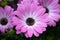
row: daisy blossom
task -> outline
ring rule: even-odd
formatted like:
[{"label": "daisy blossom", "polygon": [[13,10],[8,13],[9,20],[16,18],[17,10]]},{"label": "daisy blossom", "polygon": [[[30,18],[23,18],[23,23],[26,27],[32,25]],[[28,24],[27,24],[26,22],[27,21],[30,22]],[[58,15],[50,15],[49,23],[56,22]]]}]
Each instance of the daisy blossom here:
[{"label": "daisy blossom", "polygon": [[[38,6],[35,4],[33,2],[32,4],[26,4],[26,5],[18,4],[18,8],[17,8],[17,11],[14,12],[15,15],[16,15],[15,17],[13,17],[14,24],[16,25],[16,28],[15,29],[16,29],[16,33],[19,34],[22,32],[25,34],[26,37],[28,38],[28,37],[32,37],[33,33],[37,37],[39,36],[39,34],[42,34],[44,31],[46,31],[46,27],[47,27],[47,22],[50,21],[47,19],[47,16],[48,14],[47,13],[45,14],[45,12],[46,11],[45,8],[42,7],[42,6]],[[18,16],[16,17],[16,16]]]},{"label": "daisy blossom", "polygon": [[58,4],[58,0],[38,0],[39,4],[40,5],[42,5],[46,10],[46,14],[47,12],[49,14],[48,18],[50,19],[50,22],[48,24],[51,26],[56,26],[56,22],[59,21],[60,17],[60,4]]},{"label": "daisy blossom", "polygon": [[7,29],[12,29],[13,28],[12,19],[13,16],[11,14],[13,11],[13,9],[9,6],[6,5],[4,8],[0,7],[0,30],[3,34]]}]

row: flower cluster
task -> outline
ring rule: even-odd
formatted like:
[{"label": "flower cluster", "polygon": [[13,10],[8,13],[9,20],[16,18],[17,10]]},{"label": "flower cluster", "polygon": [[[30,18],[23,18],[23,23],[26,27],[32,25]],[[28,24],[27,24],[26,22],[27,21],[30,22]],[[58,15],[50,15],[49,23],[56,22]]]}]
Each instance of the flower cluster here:
[{"label": "flower cluster", "polygon": [[56,21],[57,23],[60,19],[60,4],[58,4],[58,1],[60,0],[18,0],[17,7],[18,8],[14,11],[13,7],[12,9],[11,6],[6,5],[4,8],[0,7],[0,30],[2,33],[6,33],[4,32],[7,31],[9,28],[11,31],[11,28],[12,30],[15,25],[16,34],[25,33],[23,34],[27,37],[25,38],[32,37],[34,34],[34,36],[39,37],[39,35],[46,31],[46,29],[48,26],[52,26],[55,27],[56,25]]}]

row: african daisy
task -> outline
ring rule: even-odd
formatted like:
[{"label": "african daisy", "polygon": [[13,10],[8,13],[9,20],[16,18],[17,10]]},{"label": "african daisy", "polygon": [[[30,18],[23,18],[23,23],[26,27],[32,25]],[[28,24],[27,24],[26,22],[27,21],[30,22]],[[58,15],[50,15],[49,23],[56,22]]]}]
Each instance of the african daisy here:
[{"label": "african daisy", "polygon": [[44,10],[46,9],[41,6],[37,6],[37,5],[33,3],[31,4],[25,4],[27,5],[22,4],[18,4],[17,12],[16,10],[14,13],[15,17],[13,17],[14,25],[15,23],[16,27],[15,30],[16,28],[16,33],[19,34],[22,32],[24,33],[27,38],[30,37],[32,37],[33,33],[36,37],[40,36],[38,35],[41,34],[45,31],[46,31],[47,23],[49,21],[47,17],[48,15],[48,14],[44,12],[47,10]]},{"label": "african daisy", "polygon": [[7,29],[12,29],[13,27],[12,20],[13,14],[12,16],[13,9],[9,6],[6,5],[4,8],[0,7],[0,31],[4,33]]},{"label": "african daisy", "polygon": [[46,10],[47,11],[45,12],[49,14],[48,19],[49,17],[50,21],[48,24],[51,26],[56,26],[56,22],[59,21],[60,17],[60,4],[58,4],[58,0],[38,0],[39,4],[39,5],[43,6]]}]

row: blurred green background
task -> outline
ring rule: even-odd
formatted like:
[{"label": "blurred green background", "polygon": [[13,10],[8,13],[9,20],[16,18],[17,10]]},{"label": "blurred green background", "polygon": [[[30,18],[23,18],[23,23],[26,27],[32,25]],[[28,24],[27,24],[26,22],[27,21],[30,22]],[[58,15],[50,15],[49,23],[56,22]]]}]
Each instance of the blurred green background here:
[{"label": "blurred green background", "polygon": [[[15,34],[15,30],[11,30],[4,34],[0,33],[0,40],[60,40],[60,22],[55,23],[58,24],[54,27],[49,27],[45,28],[48,29],[42,34],[38,37],[32,36],[34,37],[28,38],[26,38],[23,33],[22,33],[18,35]],[[3,0],[4,1],[0,2],[0,6],[4,7],[5,5],[9,5],[16,10],[17,6],[16,4],[19,2],[16,0],[11,1]],[[59,0],[59,4],[60,2],[60,0]]]}]

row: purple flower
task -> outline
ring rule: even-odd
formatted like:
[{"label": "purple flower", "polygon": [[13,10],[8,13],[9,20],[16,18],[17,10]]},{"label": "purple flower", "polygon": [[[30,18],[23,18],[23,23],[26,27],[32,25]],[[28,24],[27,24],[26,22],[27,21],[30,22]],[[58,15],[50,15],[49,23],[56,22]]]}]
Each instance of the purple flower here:
[{"label": "purple flower", "polygon": [[45,14],[45,10],[46,12],[45,8],[44,8],[41,6],[37,6],[37,5],[33,3],[31,4],[22,5],[24,4],[18,4],[17,12],[16,10],[14,13],[17,17],[14,17],[13,19],[14,23],[16,26],[15,30],[16,28],[16,33],[19,34],[22,32],[24,33],[27,38],[30,37],[32,37],[33,33],[36,37],[40,36],[38,35],[41,34],[45,31],[46,31],[47,23],[49,20],[47,18],[48,14]]},{"label": "purple flower", "polygon": [[48,19],[49,17],[50,21],[48,24],[51,26],[56,26],[56,22],[59,21],[60,17],[60,4],[58,4],[58,1],[60,0],[37,0],[39,1],[39,5],[44,6],[42,7],[46,8],[47,13],[49,14]]},{"label": "purple flower", "polygon": [[12,29],[13,28],[12,19],[13,16],[12,15],[13,9],[9,6],[5,6],[4,8],[0,7],[0,30],[3,34],[6,30],[7,32],[7,29]]}]

